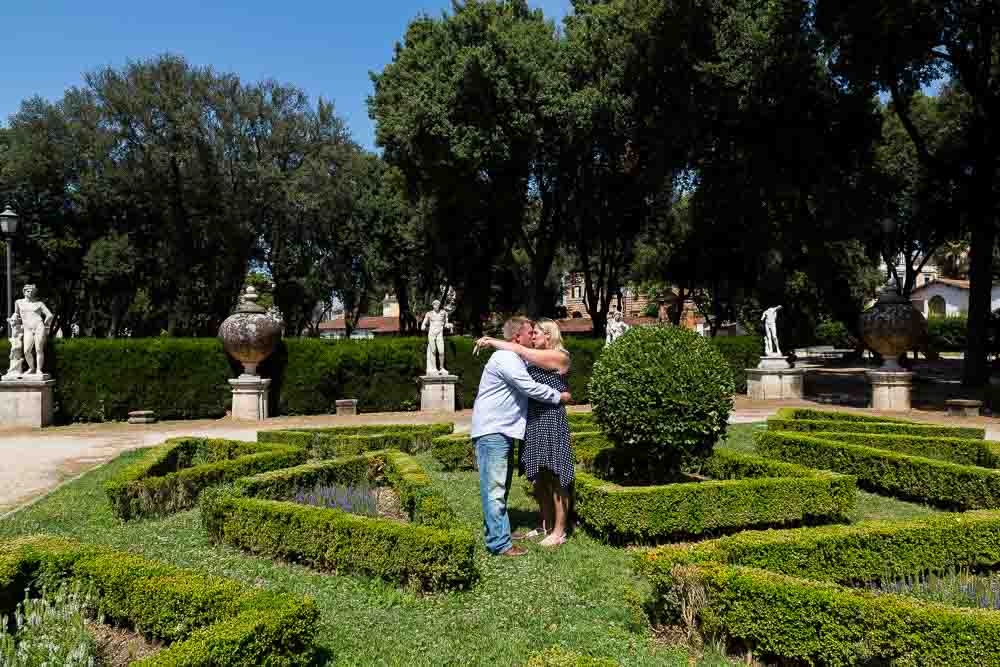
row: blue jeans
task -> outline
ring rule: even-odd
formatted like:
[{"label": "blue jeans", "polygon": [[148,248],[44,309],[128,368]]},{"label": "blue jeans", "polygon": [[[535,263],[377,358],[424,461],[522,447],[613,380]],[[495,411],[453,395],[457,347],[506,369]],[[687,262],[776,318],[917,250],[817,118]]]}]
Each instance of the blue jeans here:
[{"label": "blue jeans", "polygon": [[512,547],[510,524],[507,512],[507,503],[513,471],[513,440],[503,434],[487,434],[476,439],[476,451],[480,476],[480,491],[484,517],[485,542],[489,553],[500,554]]}]

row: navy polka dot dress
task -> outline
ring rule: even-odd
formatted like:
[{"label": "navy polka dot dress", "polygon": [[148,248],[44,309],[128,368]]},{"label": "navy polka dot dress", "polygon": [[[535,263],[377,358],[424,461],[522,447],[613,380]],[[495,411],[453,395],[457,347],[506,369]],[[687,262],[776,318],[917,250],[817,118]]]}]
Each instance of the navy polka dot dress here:
[{"label": "navy polka dot dress", "polygon": [[[525,437],[520,459],[525,474],[531,482],[536,480],[542,467],[557,474],[561,488],[568,488],[575,479],[574,463],[575,459],[570,441],[569,428],[565,408],[562,404],[552,405],[532,400],[529,404],[528,416]],[[553,370],[548,370],[529,364],[526,369],[534,381],[551,387],[559,392],[569,391],[566,377]]]}]

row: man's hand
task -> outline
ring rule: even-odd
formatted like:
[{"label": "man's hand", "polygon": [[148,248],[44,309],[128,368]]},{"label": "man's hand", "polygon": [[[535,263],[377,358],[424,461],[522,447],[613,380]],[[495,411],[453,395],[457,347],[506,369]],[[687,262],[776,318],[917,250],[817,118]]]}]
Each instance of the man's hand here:
[{"label": "man's hand", "polygon": [[560,403],[567,404],[572,401],[572,395],[568,392],[564,392],[560,393]]}]

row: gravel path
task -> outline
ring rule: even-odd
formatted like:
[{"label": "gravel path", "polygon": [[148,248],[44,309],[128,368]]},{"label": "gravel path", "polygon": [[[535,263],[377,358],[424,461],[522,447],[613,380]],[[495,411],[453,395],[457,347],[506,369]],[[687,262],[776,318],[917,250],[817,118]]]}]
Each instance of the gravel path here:
[{"label": "gravel path", "polygon": [[[122,423],[66,426],[39,430],[0,430],[0,515],[51,490],[63,482],[115,457],[121,452],[158,443],[170,437],[192,435],[255,441],[257,431],[298,426],[331,426],[374,423],[424,423],[438,421],[455,421],[457,431],[468,431],[472,411],[455,413],[377,413],[346,417],[327,416],[311,417],[278,417],[261,423],[237,422],[227,419],[165,422],[151,425],[131,425]],[[764,420],[784,405],[805,405],[822,408],[828,407],[809,403],[765,402],[752,404],[743,397],[737,399],[735,411],[730,419],[730,423],[747,423]],[[1000,420],[988,418],[954,420],[937,413],[911,413],[914,419],[965,425],[986,426],[989,439],[1000,439]]]}]

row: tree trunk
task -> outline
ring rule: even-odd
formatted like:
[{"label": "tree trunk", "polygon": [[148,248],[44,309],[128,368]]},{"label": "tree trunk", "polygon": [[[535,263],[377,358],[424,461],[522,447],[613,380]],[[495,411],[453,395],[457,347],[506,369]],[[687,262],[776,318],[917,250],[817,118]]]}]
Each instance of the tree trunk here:
[{"label": "tree trunk", "polygon": [[678,288],[675,300],[675,306],[670,315],[671,323],[675,326],[680,326],[683,314],[686,297],[686,291],[684,287],[680,286]]},{"label": "tree trunk", "polygon": [[963,368],[963,385],[973,387],[983,386],[988,381],[989,373],[987,353],[992,284],[993,249],[996,235],[995,224],[990,204],[978,204],[977,220],[972,221],[970,272],[970,290],[968,318],[967,346]]}]

